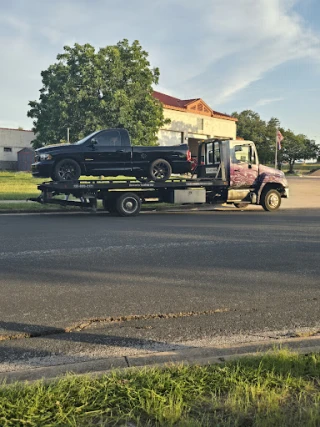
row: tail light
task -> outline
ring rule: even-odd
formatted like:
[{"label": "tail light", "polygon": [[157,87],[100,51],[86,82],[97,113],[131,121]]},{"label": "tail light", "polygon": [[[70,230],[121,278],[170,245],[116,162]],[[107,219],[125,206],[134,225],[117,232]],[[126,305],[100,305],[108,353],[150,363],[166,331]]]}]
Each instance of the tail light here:
[{"label": "tail light", "polygon": [[187,150],[187,161],[191,161],[191,151],[189,150]]}]

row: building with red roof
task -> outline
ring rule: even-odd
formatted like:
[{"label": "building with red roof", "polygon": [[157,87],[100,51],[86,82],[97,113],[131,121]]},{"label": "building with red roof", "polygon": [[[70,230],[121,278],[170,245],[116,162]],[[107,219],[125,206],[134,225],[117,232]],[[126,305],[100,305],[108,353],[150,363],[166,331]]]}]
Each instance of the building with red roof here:
[{"label": "building with red roof", "polygon": [[200,98],[195,98],[183,100],[160,92],[154,91],[152,96],[162,103],[164,110],[164,115],[166,119],[170,119],[170,124],[164,126],[159,132],[158,136],[160,145],[175,145],[184,142],[188,143],[193,156],[197,156],[197,150],[198,142],[204,139],[216,137],[236,139],[236,125],[237,119],[229,115],[214,110]]}]

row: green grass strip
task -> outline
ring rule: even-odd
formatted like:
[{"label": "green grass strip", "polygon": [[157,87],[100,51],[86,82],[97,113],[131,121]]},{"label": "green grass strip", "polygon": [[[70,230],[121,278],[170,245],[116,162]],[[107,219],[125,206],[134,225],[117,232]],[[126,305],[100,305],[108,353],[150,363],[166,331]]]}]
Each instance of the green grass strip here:
[{"label": "green grass strip", "polygon": [[282,350],[276,353],[270,353],[261,357],[242,359],[222,365],[193,366],[175,365],[163,369],[155,368],[112,373],[95,379],[88,376],[68,376],[56,382],[49,383],[38,382],[30,385],[20,384],[0,387],[0,426],[14,426],[178,426],[315,426],[320,426],[320,354],[299,355]]}]

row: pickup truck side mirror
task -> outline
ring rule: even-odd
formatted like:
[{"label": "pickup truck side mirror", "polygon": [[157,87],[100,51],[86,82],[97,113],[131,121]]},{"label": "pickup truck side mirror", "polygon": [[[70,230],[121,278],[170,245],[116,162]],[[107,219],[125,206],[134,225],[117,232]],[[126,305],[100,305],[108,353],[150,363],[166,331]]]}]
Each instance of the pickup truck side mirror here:
[{"label": "pickup truck side mirror", "polygon": [[89,147],[90,145],[93,150],[94,150],[95,145],[99,144],[98,143],[98,141],[94,138],[92,138],[89,143]]}]

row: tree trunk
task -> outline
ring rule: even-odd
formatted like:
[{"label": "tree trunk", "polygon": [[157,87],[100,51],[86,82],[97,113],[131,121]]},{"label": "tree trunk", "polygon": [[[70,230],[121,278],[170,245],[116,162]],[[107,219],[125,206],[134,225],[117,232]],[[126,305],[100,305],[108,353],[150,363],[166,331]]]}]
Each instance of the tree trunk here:
[{"label": "tree trunk", "polygon": [[294,173],[293,167],[294,165],[294,161],[290,161],[289,163],[290,167],[289,169],[289,173]]}]

